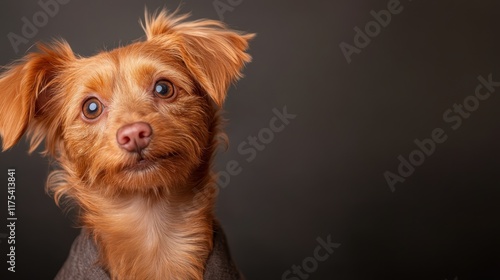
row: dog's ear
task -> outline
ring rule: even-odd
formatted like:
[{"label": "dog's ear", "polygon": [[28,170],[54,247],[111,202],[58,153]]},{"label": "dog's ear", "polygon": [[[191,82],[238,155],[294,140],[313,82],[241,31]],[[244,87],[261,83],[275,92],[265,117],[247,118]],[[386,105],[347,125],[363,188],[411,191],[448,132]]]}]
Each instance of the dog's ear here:
[{"label": "dog's ear", "polygon": [[[69,46],[64,42],[59,42],[50,47],[45,45],[38,45],[39,52],[27,54],[24,58],[8,67],[0,76],[0,134],[2,137],[2,146],[3,150],[8,149],[17,143],[32,123],[36,115],[43,115],[44,107],[48,104],[51,94],[50,90],[54,88],[54,82],[55,78],[65,65],[68,60],[74,59],[74,56]],[[30,151],[34,150],[44,137],[33,142],[32,140]],[[38,136],[40,128],[34,128],[33,136]]]},{"label": "dog's ear", "polygon": [[234,81],[241,77],[241,70],[246,62],[250,62],[251,58],[249,54],[245,52],[248,47],[248,41],[253,38],[256,34],[244,34],[231,30],[227,29],[223,22],[211,20],[201,20],[190,22],[183,22],[189,15],[175,16],[175,13],[168,15],[164,10],[156,15],[150,16],[146,13],[146,19],[144,29],[148,40],[164,40],[170,43],[170,47],[177,42],[177,47],[184,62],[189,70],[203,89],[209,94],[216,104],[221,106],[225,98],[228,87],[232,81]]}]

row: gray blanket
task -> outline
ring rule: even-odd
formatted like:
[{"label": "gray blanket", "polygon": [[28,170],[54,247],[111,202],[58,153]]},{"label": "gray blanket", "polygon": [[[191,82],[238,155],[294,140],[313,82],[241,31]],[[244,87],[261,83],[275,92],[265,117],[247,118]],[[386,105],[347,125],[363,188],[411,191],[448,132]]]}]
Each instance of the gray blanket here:
[{"label": "gray blanket", "polygon": [[[101,267],[96,264],[98,256],[98,251],[96,245],[83,228],[80,234],[73,243],[71,250],[67,259],[63,266],[55,278],[55,280],[109,280],[110,278],[107,272]],[[244,279],[239,272],[231,258],[225,235],[219,224],[214,222],[214,247],[207,261],[204,276],[204,280],[237,280]]]}]

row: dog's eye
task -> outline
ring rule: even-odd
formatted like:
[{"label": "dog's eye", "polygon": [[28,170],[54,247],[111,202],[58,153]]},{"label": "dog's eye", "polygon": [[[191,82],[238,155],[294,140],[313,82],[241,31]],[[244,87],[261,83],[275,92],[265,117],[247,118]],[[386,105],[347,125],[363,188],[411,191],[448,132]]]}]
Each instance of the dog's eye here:
[{"label": "dog's eye", "polygon": [[159,97],[164,99],[168,99],[173,98],[176,94],[176,90],[174,86],[170,81],[165,80],[161,80],[157,82],[156,83],[154,87],[154,94]]},{"label": "dog's eye", "polygon": [[103,105],[97,98],[93,97],[91,98],[90,98],[86,101],[85,102],[82,109],[83,114],[86,118],[91,120],[96,118],[100,116],[103,110]]}]

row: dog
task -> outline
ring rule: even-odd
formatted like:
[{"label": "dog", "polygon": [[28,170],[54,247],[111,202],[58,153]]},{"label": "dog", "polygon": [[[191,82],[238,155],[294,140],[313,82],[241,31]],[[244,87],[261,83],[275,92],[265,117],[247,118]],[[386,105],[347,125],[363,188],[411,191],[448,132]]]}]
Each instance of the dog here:
[{"label": "dog", "polygon": [[[38,49],[8,67],[0,76],[0,133],[4,150],[14,146],[25,134],[30,144],[30,154],[44,141],[43,154],[53,158],[58,167],[47,178],[47,189],[59,206],[70,200],[78,209],[83,234],[74,243],[70,256],[56,279],[98,279],[88,275],[89,268],[81,267],[84,259],[94,273],[100,273],[109,279],[208,279],[236,279],[240,277],[230,257],[223,234],[214,216],[214,206],[217,190],[212,164],[215,152],[223,137],[221,110],[229,85],[240,78],[242,69],[252,58],[247,52],[249,42],[255,35],[232,30],[221,22],[213,20],[187,21],[188,16],[169,12],[164,9],[145,16],[142,26],[146,37],[128,45],[87,57],[76,56],[67,42],[59,39],[50,44],[38,44]],[[221,263],[224,271],[218,271]]]}]

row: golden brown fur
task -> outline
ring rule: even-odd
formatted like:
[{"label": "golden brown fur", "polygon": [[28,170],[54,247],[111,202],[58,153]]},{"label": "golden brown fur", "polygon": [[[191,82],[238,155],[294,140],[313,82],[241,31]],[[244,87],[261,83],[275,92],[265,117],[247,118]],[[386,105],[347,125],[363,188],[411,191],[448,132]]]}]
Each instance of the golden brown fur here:
[{"label": "golden brown fur", "polygon": [[[205,261],[212,248],[213,207],[216,191],[211,166],[219,132],[219,111],[230,83],[240,77],[240,70],[250,57],[245,51],[252,36],[229,30],[220,22],[207,20],[184,22],[186,16],[167,15],[165,10],[151,17],[147,15],[144,27],[147,39],[107,52],[103,52],[91,57],[76,57],[66,42],[61,41],[49,46],[39,45],[39,52],[30,54],[8,68],[0,77],[0,130],[4,150],[10,148],[26,133],[30,140],[31,152],[45,140],[45,152],[58,162],[61,168],[50,174],[47,186],[58,204],[63,197],[74,201],[80,207],[82,224],[90,230],[100,248],[101,263],[110,273],[113,279],[202,279]],[[139,153],[126,151],[117,144],[117,132],[124,124],[147,122],[153,130],[150,144]],[[155,82],[166,78],[178,89],[174,100],[160,99],[152,93]],[[91,97],[98,98],[104,106],[103,112],[97,119],[89,120],[82,115],[82,104]],[[145,168],[137,168],[139,161],[147,163]],[[197,194],[204,193],[201,200]]]}]

